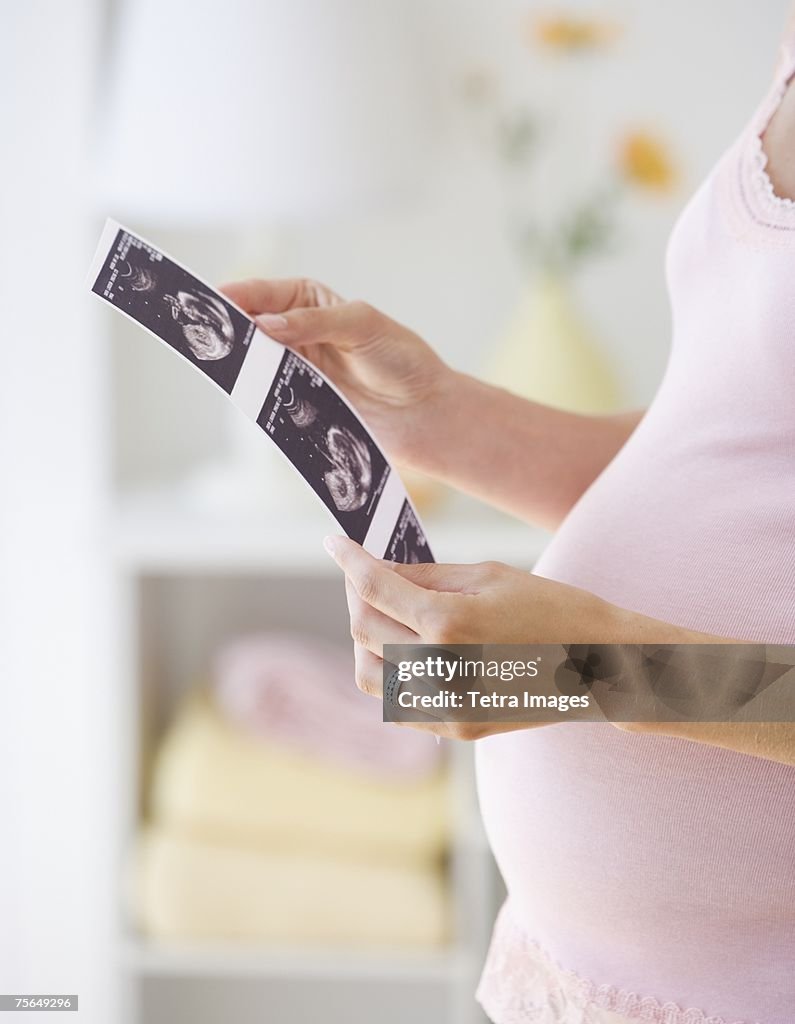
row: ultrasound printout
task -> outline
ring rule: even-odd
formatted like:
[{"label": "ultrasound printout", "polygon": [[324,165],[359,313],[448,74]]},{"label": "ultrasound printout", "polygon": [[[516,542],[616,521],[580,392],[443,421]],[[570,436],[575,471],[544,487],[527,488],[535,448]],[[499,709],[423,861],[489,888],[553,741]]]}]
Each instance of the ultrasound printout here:
[{"label": "ultrasound printout", "polygon": [[222,296],[206,286],[186,270],[129,232],[119,228],[91,290],[122,311],[182,355],[219,385],[227,394],[231,393],[243,363],[255,326],[252,321]]},{"label": "ultrasound printout", "polygon": [[421,524],[400,479],[366,426],[334,385],[306,360],[264,334],[250,317],[212,287],[139,236],[108,219],[89,273],[90,291],[147,330],[211,380],[243,412],[257,423],[308,484],[346,534],[377,557],[406,563],[434,561]]},{"label": "ultrasound printout", "polygon": [[352,538],[362,543],[390,472],[389,465],[377,446],[350,408],[316,370],[292,351],[286,350],[257,422],[286,455]]}]

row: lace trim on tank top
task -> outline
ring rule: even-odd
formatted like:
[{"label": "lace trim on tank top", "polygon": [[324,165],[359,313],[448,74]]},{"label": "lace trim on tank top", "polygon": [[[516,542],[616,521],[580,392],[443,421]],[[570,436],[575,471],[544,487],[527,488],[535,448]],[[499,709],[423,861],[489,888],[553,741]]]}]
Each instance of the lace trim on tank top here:
[{"label": "lace trim on tank top", "polygon": [[751,147],[750,158],[752,162],[751,171],[751,179],[756,195],[760,200],[782,212],[786,212],[795,217],[795,200],[788,197],[779,196],[767,171],[768,157],[765,151],[761,136],[755,135],[751,141]]},{"label": "lace trim on tank top", "polygon": [[761,209],[776,214],[782,225],[795,228],[795,199],[778,195],[768,172],[768,156],[764,148],[763,135],[775,113],[778,109],[790,84],[795,76],[795,47],[789,46],[784,50],[780,66],[775,78],[774,85],[752,127],[747,146],[747,180],[753,192],[753,198]]},{"label": "lace trim on tank top", "polygon": [[795,215],[795,199],[778,195],[768,172],[768,156],[764,148],[763,135],[766,128],[782,101],[787,90],[790,79],[782,76],[771,97],[769,112],[760,128],[754,131],[750,140],[750,177],[757,197],[770,206],[780,211]]},{"label": "lace trim on tank top", "polygon": [[759,1024],[706,1014],[698,1008],[683,1008],[670,1001],[664,1002],[610,985],[599,985],[557,965],[540,946],[521,932],[502,911],[498,925],[496,940],[492,945],[476,997],[494,1024],[623,1024],[636,1021],[648,1024]]}]

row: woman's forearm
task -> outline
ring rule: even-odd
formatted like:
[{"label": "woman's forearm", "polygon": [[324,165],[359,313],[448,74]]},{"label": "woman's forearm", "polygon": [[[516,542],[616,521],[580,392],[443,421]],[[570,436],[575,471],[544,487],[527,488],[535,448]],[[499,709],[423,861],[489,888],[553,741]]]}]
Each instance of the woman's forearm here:
[{"label": "woman's forearm", "polygon": [[652,735],[662,735],[685,739],[789,765],[795,765],[795,723],[789,722],[743,723],[721,722],[652,722],[648,723],[624,723],[619,726],[623,731]]},{"label": "woman's forearm", "polygon": [[[345,574],[353,635],[357,638],[357,682],[367,693],[382,693],[384,643],[430,643],[445,647],[463,644],[543,644],[675,646],[676,660],[666,660],[675,694],[683,687],[702,688],[714,698],[721,697],[715,688],[715,658],[724,657],[724,645],[744,645],[746,641],[699,632],[618,607],[589,592],[495,562],[455,565],[428,563],[396,567],[379,560],[345,537],[327,538],[327,549]],[[795,722],[786,720],[790,692],[785,681],[777,693],[776,715],[781,721],[766,723],[737,720],[734,699],[739,693],[747,705],[747,681],[733,669],[755,671],[757,652],[738,650],[737,660],[727,656],[725,666],[730,674],[725,706],[733,721],[654,721],[661,704],[653,658],[648,663],[648,673],[634,662],[627,680],[636,690],[631,705],[636,715],[652,719],[647,722],[621,722],[605,712],[605,719],[624,732],[678,737],[795,766]],[[438,734],[460,739],[475,739],[508,729],[538,727],[539,722],[475,722],[454,717],[438,722]],[[705,678],[704,644],[712,648],[706,652],[709,676]],[[695,688],[693,709],[703,708]],[[775,657],[789,666],[788,654]],[[619,685],[616,694],[631,692]],[[775,707],[766,703],[768,713]]]},{"label": "woman's forearm", "polygon": [[413,463],[419,470],[523,519],[547,528],[555,528],[582,494],[624,444],[643,415],[638,412],[609,416],[583,416],[534,403],[465,375],[453,371],[434,403],[431,428]]},{"label": "woman's forearm", "polygon": [[267,335],[295,350],[328,375],[367,422],[397,465],[427,473],[524,519],[548,527],[556,527],[578,498],[620,449],[638,422],[638,414],[610,417],[580,416],[532,403],[450,369],[419,336],[362,302],[346,302],[316,282],[303,280],[247,281],[225,287],[226,295],[254,317]]},{"label": "woman's forearm", "polygon": [[[795,722],[740,722],[652,721],[613,723],[622,731],[646,735],[659,735],[680,738],[795,766]],[[607,617],[609,625],[604,630],[606,643],[697,644],[740,644],[746,641],[694,631],[611,606]]]}]

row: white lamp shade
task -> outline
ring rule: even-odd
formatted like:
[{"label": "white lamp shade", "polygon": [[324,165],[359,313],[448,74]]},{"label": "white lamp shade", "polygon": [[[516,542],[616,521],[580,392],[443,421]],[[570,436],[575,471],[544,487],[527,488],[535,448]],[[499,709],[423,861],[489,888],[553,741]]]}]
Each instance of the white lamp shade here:
[{"label": "white lamp shade", "polygon": [[390,0],[128,0],[121,7],[99,158],[100,193],[114,212],[161,223],[224,224],[246,221],[287,221],[364,208],[412,189],[423,176],[430,138],[427,90],[421,76],[409,1]]}]

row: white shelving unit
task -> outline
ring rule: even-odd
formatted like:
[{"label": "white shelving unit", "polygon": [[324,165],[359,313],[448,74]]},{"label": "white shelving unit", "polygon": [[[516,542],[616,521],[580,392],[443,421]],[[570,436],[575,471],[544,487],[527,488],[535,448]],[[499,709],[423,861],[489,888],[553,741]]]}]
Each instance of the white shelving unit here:
[{"label": "white shelving unit", "polygon": [[[451,745],[455,828],[448,871],[455,930],[449,947],[422,952],[171,944],[150,941],[131,927],[121,897],[130,854],[143,817],[149,760],[182,694],[206,675],[210,657],[220,643],[251,628],[299,629],[341,643],[350,642],[341,576],[319,543],[333,525],[302,484],[277,474],[274,485],[287,490],[274,510],[222,512],[199,507],[187,489],[163,481],[186,479],[204,461],[209,441],[223,433],[224,417],[237,415],[219,397],[127,324],[107,319],[113,347],[113,445],[117,491],[106,539],[116,576],[117,707],[119,900],[117,958],[126,1024],[285,1022],[316,1020],[320,1006],[327,1024],[422,1022],[470,1024],[483,1020],[472,998],[496,906],[497,878],[477,813],[470,747]],[[495,558],[531,567],[544,543],[543,535],[454,499],[425,525],[439,560],[472,561]],[[274,472],[273,456],[264,438],[262,472]],[[159,380],[160,392],[151,399],[151,379]],[[173,410],[179,408],[179,430],[174,429]]]}]

